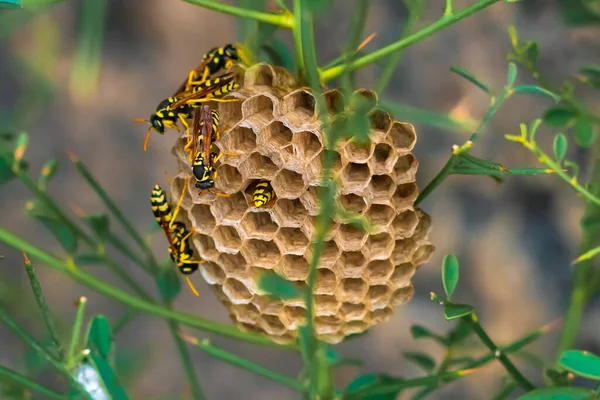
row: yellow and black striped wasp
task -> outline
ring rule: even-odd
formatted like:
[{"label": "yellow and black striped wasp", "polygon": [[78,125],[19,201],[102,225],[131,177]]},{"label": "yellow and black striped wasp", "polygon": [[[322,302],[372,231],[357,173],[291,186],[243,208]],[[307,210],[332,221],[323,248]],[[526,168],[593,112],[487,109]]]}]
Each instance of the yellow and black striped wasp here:
[{"label": "yellow and black striped wasp", "polygon": [[[188,231],[183,223],[175,221],[178,212],[183,198],[183,190],[174,213],[169,204],[165,191],[156,183],[151,193],[151,206],[155,219],[163,230],[167,238],[169,245],[169,255],[179,270],[185,277],[188,284],[193,293],[197,296],[199,295],[188,276],[198,270],[200,264],[205,263],[203,259],[194,260],[194,253],[189,242],[191,236],[194,230]],[[184,183],[187,184],[187,179]]]},{"label": "yellow and black striped wasp", "polygon": [[269,181],[265,180],[260,180],[254,187],[252,195],[252,201],[250,205],[253,205],[258,208],[264,207],[271,208],[274,204],[276,197],[275,193]]}]

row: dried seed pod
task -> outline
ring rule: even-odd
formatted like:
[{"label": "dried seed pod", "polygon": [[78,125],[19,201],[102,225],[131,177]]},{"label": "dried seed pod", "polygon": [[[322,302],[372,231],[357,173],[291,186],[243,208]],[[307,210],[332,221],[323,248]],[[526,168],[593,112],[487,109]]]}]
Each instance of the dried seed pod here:
[{"label": "dried seed pod", "polygon": [[[239,73],[242,88],[231,96],[243,98],[241,102],[211,104],[219,109],[221,138],[217,145],[221,151],[240,155],[222,157],[216,181],[216,190],[232,195],[228,197],[216,197],[211,194],[200,195],[191,182],[186,189],[180,186],[190,174],[189,160],[184,151],[185,137],[179,139],[173,149],[181,172],[173,181],[172,196],[176,199],[182,190],[186,190],[181,213],[196,229],[192,241],[196,251],[207,261],[200,271],[241,329],[262,333],[281,343],[296,341],[298,327],[305,323],[305,305],[302,299],[274,300],[260,291],[256,282],[262,270],[271,269],[291,281],[306,281],[318,208],[318,188],[322,178],[324,139],[313,96],[308,89],[299,87],[287,70],[262,63]],[[419,163],[411,152],[417,137],[412,125],[394,120],[388,113],[375,108],[369,113],[371,122],[370,143],[363,146],[348,138],[337,144],[335,151],[334,175],[338,182],[337,202],[347,210],[363,214],[371,220],[374,229],[368,233],[339,218],[334,219],[319,266],[315,290],[316,328],[319,339],[335,344],[348,335],[362,332],[379,322],[388,320],[395,306],[407,302],[413,295],[412,276],[418,267],[428,260],[434,249],[427,236],[431,223],[429,215],[412,206],[419,192],[414,178]],[[253,187],[260,178],[270,180],[277,199],[272,208],[257,208],[251,205]],[[343,100],[340,91],[330,90],[325,95],[329,110],[339,109]],[[375,93],[362,89],[357,94],[377,102]]]}]

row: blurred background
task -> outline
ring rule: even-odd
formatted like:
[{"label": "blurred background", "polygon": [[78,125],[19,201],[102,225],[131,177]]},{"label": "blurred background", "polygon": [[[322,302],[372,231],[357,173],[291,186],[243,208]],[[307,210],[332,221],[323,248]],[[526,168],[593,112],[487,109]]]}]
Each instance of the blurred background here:
[{"label": "blurred background", "polygon": [[[176,164],[170,152],[174,135],[153,135],[146,153],[141,148],[147,125],[131,123],[133,118],[148,118],[160,100],[166,98],[209,49],[242,39],[238,19],[175,0],[94,1],[84,8],[85,1],[66,1],[31,11],[0,10],[0,130],[28,131],[31,142],[26,156],[34,175],[50,157],[59,160],[59,170],[48,191],[69,208],[81,208],[90,214],[104,212],[101,202],[77,174],[64,151],[69,150],[84,161],[141,232],[149,230],[153,222],[147,198],[154,183],[166,185],[165,170],[175,176]],[[338,345],[341,355],[364,359],[364,371],[385,372],[395,376],[415,377],[421,372],[401,358],[402,351],[426,349],[442,357],[442,347],[412,340],[408,327],[416,323],[442,333],[449,329],[439,306],[428,299],[430,291],[441,292],[440,265],[444,254],[455,253],[461,264],[461,278],[455,301],[476,305],[488,333],[499,343],[510,341],[562,315],[569,296],[571,261],[576,257],[583,203],[572,190],[555,176],[510,177],[501,185],[486,177],[451,177],[421,205],[434,221],[430,236],[437,249],[432,259],[414,276],[415,296],[408,304],[397,309],[390,322],[374,327],[367,335]],[[507,27],[514,23],[522,40],[536,40],[540,47],[539,65],[546,77],[559,84],[586,63],[599,62],[600,30],[593,26],[566,27],[560,1],[528,0],[512,4],[499,3],[405,50],[388,88],[379,97],[397,104],[448,113],[462,120],[479,120],[489,103],[486,94],[448,70],[453,64],[466,68],[491,87],[500,89],[506,83],[507,55],[511,48]],[[121,375],[133,398],[139,399],[186,393],[186,380],[165,322],[142,314],[116,337]],[[500,110],[474,148],[473,155],[512,167],[538,166],[534,157],[520,146],[503,138],[504,133],[518,133],[520,123],[536,119],[549,103],[545,98],[513,97]],[[206,396],[210,399],[293,399],[296,394],[271,382],[247,373],[190,348]],[[51,306],[66,334],[75,315],[74,303],[82,294],[89,298],[87,314],[102,313],[114,322],[125,313],[124,307],[34,262]],[[21,254],[0,243],[0,302],[18,321],[39,336],[44,332],[23,266]],[[399,111],[394,117],[415,123],[419,137],[415,151],[420,164],[417,182],[422,189],[448,160],[452,144],[465,142],[469,133],[424,125]],[[21,211],[30,194],[17,180],[0,187],[0,225],[46,250],[61,253],[61,247],[40,225]],[[319,62],[322,66],[339,55],[346,43],[353,0],[336,1],[315,23]],[[397,40],[407,16],[406,7],[398,0],[373,0],[365,32],[378,34],[364,51],[371,51]],[[429,398],[487,398],[501,387],[502,368],[492,364],[476,374],[446,386]],[[286,353],[185,330],[194,335],[210,338],[227,350],[289,374],[299,371],[301,359]],[[193,278],[201,294],[198,299],[184,289],[176,302],[177,309],[222,322],[230,322],[226,311],[198,275]],[[0,364],[20,370],[32,359],[26,344],[0,324]],[[579,348],[600,353],[597,336],[600,324],[597,308],[587,311]],[[358,87],[374,88],[383,67],[374,64],[356,74]],[[444,0],[430,0],[418,29],[442,16]],[[557,334],[550,334],[528,349],[551,359]],[[138,269],[117,256],[133,277],[152,291],[155,285]],[[358,366],[339,369],[335,381],[343,386],[360,372]],[[581,164],[584,177],[589,154],[573,146],[568,156]],[[536,138],[546,149],[551,150],[551,132],[544,127]],[[578,88],[577,94],[596,110],[600,101]],[[163,236],[154,239],[157,255],[167,255]],[[100,265],[91,272],[114,283],[115,279]],[[278,32],[277,37],[291,47],[291,32]],[[535,382],[541,382],[540,368],[527,370]],[[454,0],[457,9],[473,4],[475,0]],[[520,69],[519,82],[533,82],[527,72]]]}]

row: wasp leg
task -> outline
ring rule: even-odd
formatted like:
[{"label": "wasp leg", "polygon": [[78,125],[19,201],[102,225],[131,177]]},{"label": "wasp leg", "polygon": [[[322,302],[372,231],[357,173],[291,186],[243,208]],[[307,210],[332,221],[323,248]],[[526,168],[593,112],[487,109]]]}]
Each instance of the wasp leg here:
[{"label": "wasp leg", "polygon": [[197,290],[195,288],[191,281],[190,277],[186,275],[185,274],[185,278],[188,285],[190,289],[195,296],[199,296],[199,294]]},{"label": "wasp leg", "polygon": [[243,99],[238,98],[232,99],[224,99],[212,97],[206,97],[198,99],[193,99],[185,102],[190,105],[205,103],[208,102],[237,102],[245,100]]},{"label": "wasp leg", "polygon": [[171,230],[174,223],[179,212],[181,204],[183,200],[188,182],[188,178],[184,178],[184,183],[180,197],[175,208],[173,212],[173,215],[170,223],[169,224],[169,229]]}]

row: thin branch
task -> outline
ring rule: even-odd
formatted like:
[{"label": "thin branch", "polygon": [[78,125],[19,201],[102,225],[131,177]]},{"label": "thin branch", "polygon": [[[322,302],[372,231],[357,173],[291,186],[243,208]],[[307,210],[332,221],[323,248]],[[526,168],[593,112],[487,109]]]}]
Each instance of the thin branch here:
[{"label": "thin branch", "polygon": [[261,22],[276,25],[283,28],[292,28],[293,24],[292,17],[287,13],[281,15],[265,13],[253,10],[238,7],[213,0],[182,0],[188,3],[200,6],[208,9],[227,14],[233,15],[238,17],[252,19]]}]

